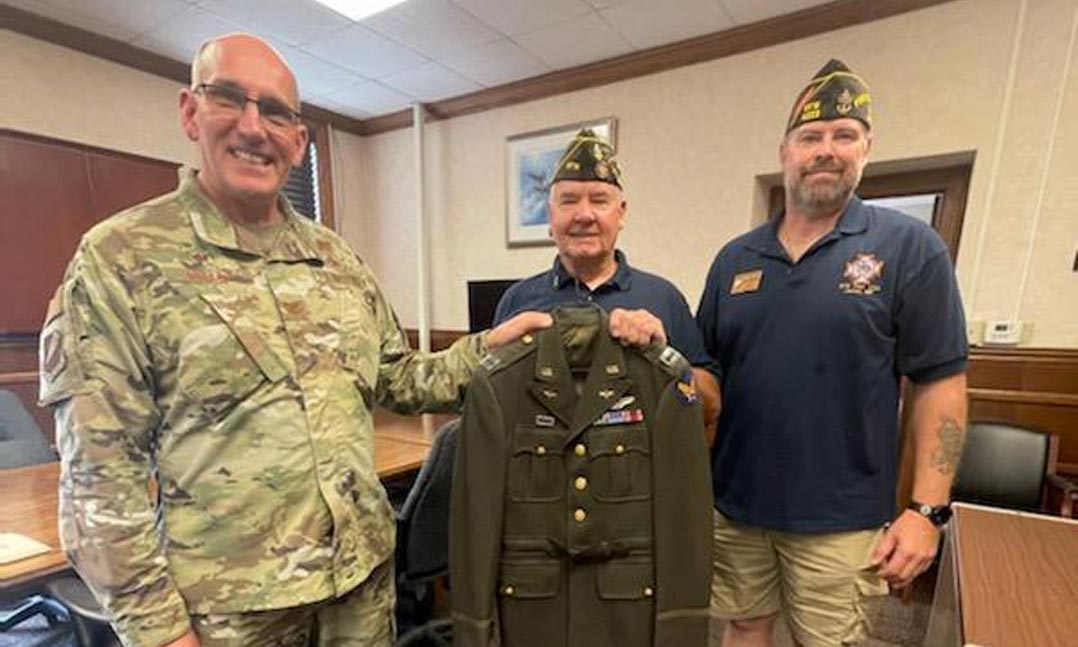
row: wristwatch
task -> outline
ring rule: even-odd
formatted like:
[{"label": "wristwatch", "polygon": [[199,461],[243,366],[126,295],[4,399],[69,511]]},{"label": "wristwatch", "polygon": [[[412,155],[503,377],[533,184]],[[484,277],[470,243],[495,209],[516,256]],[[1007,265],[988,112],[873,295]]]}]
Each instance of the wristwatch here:
[{"label": "wristwatch", "polygon": [[924,516],[937,528],[942,526],[952,517],[952,511],[949,503],[937,506],[922,503],[915,501],[911,501],[907,508],[916,512]]}]

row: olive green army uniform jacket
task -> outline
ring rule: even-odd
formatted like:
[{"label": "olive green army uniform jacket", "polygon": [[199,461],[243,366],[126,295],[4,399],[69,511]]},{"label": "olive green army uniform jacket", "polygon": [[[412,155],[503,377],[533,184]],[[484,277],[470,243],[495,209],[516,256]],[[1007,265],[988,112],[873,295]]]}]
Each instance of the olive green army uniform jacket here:
[{"label": "olive green army uniform jacket", "polygon": [[554,310],[555,326],[491,354],[476,373],[466,399],[454,474],[450,528],[450,576],[455,645],[463,647],[631,647],[638,646],[693,647],[706,645],[711,574],[712,518],[709,460],[704,438],[702,412],[689,381],[689,365],[673,348],[623,349],[608,335],[606,315],[596,308],[562,308]]},{"label": "olive green army uniform jacket", "polygon": [[60,488],[61,538],[70,559],[111,615],[127,645],[159,645],[186,632],[189,614],[233,613],[289,607],[340,596],[365,580],[394,550],[394,517],[374,468],[372,410],[376,402],[401,412],[456,409],[486,345],[480,337],[466,337],[441,354],[413,353],[371,271],[336,234],[298,215],[281,199],[286,223],[268,252],[244,247],[232,225],[200,190],[194,172],[184,171],[178,190],[109,218],[86,233],[50,306],[41,342],[41,402],[55,407],[62,466]]}]

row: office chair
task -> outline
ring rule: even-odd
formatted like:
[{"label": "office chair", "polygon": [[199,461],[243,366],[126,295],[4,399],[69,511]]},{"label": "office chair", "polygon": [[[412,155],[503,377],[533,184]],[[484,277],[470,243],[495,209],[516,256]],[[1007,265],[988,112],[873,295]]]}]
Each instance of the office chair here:
[{"label": "office chair", "polygon": [[444,647],[451,644],[451,622],[447,619],[432,620],[435,581],[448,572],[448,543],[449,509],[453,467],[459,431],[459,418],[445,423],[437,433],[429,455],[422,466],[398,516],[396,561],[398,600],[398,627],[403,628],[396,647]]},{"label": "office chair", "polygon": [[50,448],[43,433],[15,394],[7,390],[0,390],[0,469],[13,468],[54,461],[57,459]]},{"label": "office chair", "polygon": [[[35,595],[20,601],[16,607],[0,614],[0,631],[7,631],[16,625],[39,614],[45,617],[50,627],[55,627],[58,623],[71,621],[80,647],[117,647],[121,644],[109,627],[105,615],[84,583],[76,577],[65,577],[48,583],[44,587],[49,596]],[[57,460],[39,428],[16,395],[8,390],[0,390],[0,469],[20,467]]]},{"label": "office chair", "polygon": [[81,647],[121,647],[121,642],[109,625],[108,617],[84,582],[77,577],[65,577],[49,581],[45,586],[46,591],[69,610],[77,643]]},{"label": "office chair", "polygon": [[[17,396],[9,390],[0,390],[0,469],[16,468],[56,460],[44,436]],[[0,611],[0,632],[6,632],[30,618],[40,615],[44,616],[50,628],[68,620],[67,610],[54,600],[38,595],[32,595],[16,602],[14,606]]]},{"label": "office chair", "polygon": [[968,428],[964,449],[951,493],[954,500],[1027,511],[1042,512],[1069,517],[1073,515],[1073,502],[1078,486],[1056,475],[1059,436],[1004,423],[988,422],[971,422]]}]

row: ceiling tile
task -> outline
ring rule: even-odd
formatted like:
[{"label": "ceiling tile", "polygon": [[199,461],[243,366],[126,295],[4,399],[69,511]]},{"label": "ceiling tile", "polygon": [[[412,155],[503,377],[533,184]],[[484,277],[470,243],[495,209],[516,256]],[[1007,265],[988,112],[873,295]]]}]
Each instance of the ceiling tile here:
[{"label": "ceiling tile", "polygon": [[180,61],[190,61],[201,44],[207,40],[223,34],[240,30],[241,26],[227,21],[200,9],[193,7],[171,19],[157,28],[141,35],[132,42],[136,45]]},{"label": "ceiling tile", "polygon": [[377,79],[412,68],[417,67],[429,61],[427,58],[379,34],[373,32],[360,25],[354,25],[311,43],[303,47],[310,53],[320,58],[369,78]]},{"label": "ceiling tile", "polygon": [[432,62],[423,66],[415,68],[385,78],[381,81],[389,87],[422,101],[434,101],[450,97],[469,93],[482,89],[480,85],[437,63]]},{"label": "ceiling tile", "polygon": [[531,31],[575,17],[591,13],[592,7],[582,0],[545,0],[541,2],[534,0],[451,0],[456,4],[481,21],[508,35]]},{"label": "ceiling tile", "polygon": [[139,34],[157,27],[191,6],[181,0],[158,0],[132,3],[125,0],[38,0],[30,2],[7,2],[10,4],[58,21],[105,36],[124,41],[130,41]]},{"label": "ceiling tile", "polygon": [[679,0],[676,11],[671,11],[667,0],[639,0],[627,4],[623,4],[600,11],[600,15],[635,47],[642,50],[733,27],[733,23],[717,0]]},{"label": "ceiling tile", "polygon": [[365,81],[331,93],[323,96],[331,102],[375,115],[390,113],[409,107],[414,99],[374,81]]},{"label": "ceiling tile", "polygon": [[365,80],[362,76],[316,57],[298,48],[275,42],[274,45],[289,64],[297,78],[299,85],[301,97],[305,98],[313,96],[324,95]]},{"label": "ceiling tile", "polygon": [[830,0],[720,0],[736,23],[741,25],[795,12],[810,7],[825,4]]},{"label": "ceiling tile", "polygon": [[583,0],[586,2],[594,9],[599,10],[620,5],[629,3],[636,0]]},{"label": "ceiling tile", "polygon": [[533,55],[509,40],[501,39],[478,47],[445,61],[445,65],[466,77],[488,87],[506,83],[546,73],[550,68]]},{"label": "ceiling tile", "polygon": [[254,33],[275,36],[291,45],[299,44],[319,38],[352,24],[346,17],[310,0],[202,0],[200,4],[202,8],[218,16],[235,23]]},{"label": "ceiling tile", "polygon": [[502,35],[459,7],[445,0],[410,0],[371,17],[362,23],[368,28],[412,49],[435,59],[448,58],[469,48],[498,39]]},{"label": "ceiling tile", "polygon": [[633,48],[628,42],[595,13],[525,34],[516,35],[513,39],[525,49],[539,58],[553,69],[562,69],[609,58],[630,52]]}]

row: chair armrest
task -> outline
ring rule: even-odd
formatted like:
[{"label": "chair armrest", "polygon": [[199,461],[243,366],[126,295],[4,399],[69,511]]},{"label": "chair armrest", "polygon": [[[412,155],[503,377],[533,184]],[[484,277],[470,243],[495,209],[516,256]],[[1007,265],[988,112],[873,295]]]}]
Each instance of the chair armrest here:
[{"label": "chair armrest", "polygon": [[[1046,474],[1046,500],[1051,506],[1049,512],[1068,518],[1073,518],[1078,507],[1078,482],[1057,474]],[[1054,504],[1059,501],[1058,507]]]},{"label": "chair armrest", "polygon": [[1066,477],[1058,474],[1047,474],[1047,480],[1049,487],[1056,489],[1063,493],[1078,492],[1078,481]]}]

